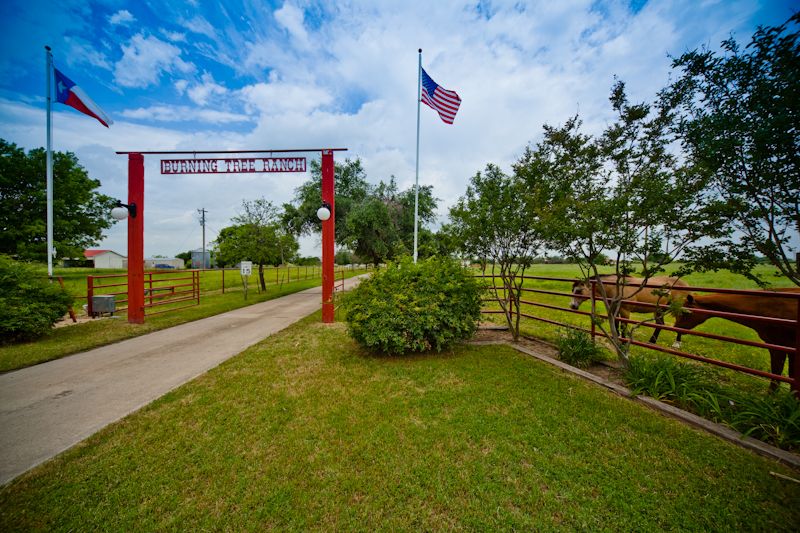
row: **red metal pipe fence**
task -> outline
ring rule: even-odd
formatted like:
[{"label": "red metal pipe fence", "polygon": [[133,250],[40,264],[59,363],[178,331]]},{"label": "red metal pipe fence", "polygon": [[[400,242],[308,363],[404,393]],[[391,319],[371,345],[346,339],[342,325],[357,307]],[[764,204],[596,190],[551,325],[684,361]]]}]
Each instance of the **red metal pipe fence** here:
[{"label": "red metal pipe fence", "polygon": [[[800,293],[717,288],[709,287],[681,286],[679,291],[689,293],[715,293],[757,297],[786,298],[794,300],[797,311],[796,319],[785,319],[767,316],[697,309],[691,309],[691,312],[726,319],[742,319],[795,329],[795,346],[785,346],[664,325],[632,319],[617,317],[619,323],[635,324],[658,330],[663,330],[706,338],[718,341],[766,349],[775,349],[786,353],[789,358],[794,358],[795,364],[788,366],[794,370],[789,376],[779,375],[729,362],[633,339],[626,339],[629,344],[725,368],[744,373],[787,383],[796,394],[800,393]],[[591,311],[582,311],[538,301],[520,298],[520,305],[569,313],[592,318],[596,313],[596,303],[603,300],[595,297],[594,290],[589,290],[591,296],[581,298],[591,302]],[[592,319],[590,329],[521,311],[518,316],[545,323],[580,330],[588,333],[593,337],[609,337],[604,332],[598,331]],[[562,282],[571,284],[579,280],[571,278],[532,276],[521,276],[523,282],[533,284],[543,282]],[[572,298],[576,296],[569,292],[565,292],[527,287],[521,287],[520,292],[526,294],[539,294]],[[500,277],[499,274],[479,274],[478,277],[492,279],[489,289],[498,290],[504,301],[509,299],[506,288],[495,283],[495,279]],[[650,304],[629,300],[622,300],[621,303],[629,303],[645,307],[669,309],[667,304]],[[662,285],[650,284],[628,283],[627,286],[646,288],[663,289]],[[502,314],[503,310],[483,309],[481,313],[492,314]],[[484,301],[497,301],[501,298],[485,298]],[[616,282],[602,282],[610,285]],[[596,280],[589,280],[593,285]]]},{"label": "red metal pipe fence", "polygon": [[[225,270],[239,272],[240,268],[225,268],[219,269],[163,270],[144,272],[144,291],[145,309],[148,316],[196,305],[200,303],[201,283],[201,274],[221,271],[221,292],[225,294]],[[113,296],[117,306],[115,313],[127,312],[127,296],[128,292],[127,273],[96,275],[87,275],[87,315],[94,316],[93,296],[98,295]],[[312,266],[270,267],[265,268],[265,279],[271,279],[272,274],[269,270],[275,270],[275,284],[294,282],[323,277],[320,265]],[[334,290],[343,290],[346,272],[364,269],[369,270],[370,265],[349,265],[340,267],[334,272],[336,277]],[[171,305],[183,302],[193,302],[179,306]],[[236,284],[240,283],[240,277],[235,274]],[[147,311],[159,307],[164,307],[157,311]],[[201,289],[204,291],[217,289]]]},{"label": "red metal pipe fence", "polygon": [[[154,271],[144,272],[144,307],[146,315],[154,315],[200,304],[200,272],[196,270],[162,271]],[[93,297],[98,295],[113,296],[116,305],[128,304],[128,273],[121,274],[97,275],[87,276],[87,312],[88,316],[94,316]],[[128,306],[115,308],[115,312],[127,312]],[[156,311],[147,311],[158,307],[165,307]],[[183,305],[175,306],[178,302]]]}]

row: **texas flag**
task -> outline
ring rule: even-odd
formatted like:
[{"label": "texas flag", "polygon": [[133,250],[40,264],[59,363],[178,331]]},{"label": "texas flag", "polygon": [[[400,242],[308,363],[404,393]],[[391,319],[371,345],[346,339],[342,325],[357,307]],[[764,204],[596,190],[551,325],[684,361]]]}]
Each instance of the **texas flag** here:
[{"label": "texas flag", "polygon": [[102,124],[107,127],[114,122],[106,114],[84,91],[57,69],[54,68],[56,92],[56,101],[70,106],[83,113],[95,118]]}]

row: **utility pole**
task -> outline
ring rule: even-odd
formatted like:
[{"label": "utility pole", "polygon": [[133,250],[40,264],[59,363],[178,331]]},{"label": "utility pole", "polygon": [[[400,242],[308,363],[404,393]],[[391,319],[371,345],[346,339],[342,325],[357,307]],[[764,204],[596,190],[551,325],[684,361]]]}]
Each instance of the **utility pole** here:
[{"label": "utility pole", "polygon": [[200,221],[202,228],[202,267],[200,268],[206,269],[205,263],[206,255],[206,241],[205,234],[206,218],[205,216],[207,211],[203,208],[197,210],[201,217]]}]

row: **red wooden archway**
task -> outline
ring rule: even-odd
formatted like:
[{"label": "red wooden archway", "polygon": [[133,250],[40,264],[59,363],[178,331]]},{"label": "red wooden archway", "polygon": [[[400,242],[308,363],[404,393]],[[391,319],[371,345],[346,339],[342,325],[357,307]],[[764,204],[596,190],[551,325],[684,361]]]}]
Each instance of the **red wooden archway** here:
[{"label": "red wooden archway", "polygon": [[322,180],[321,189],[321,204],[326,203],[330,206],[331,217],[322,223],[322,319],[326,324],[334,321],[333,291],[334,279],[335,200],[334,185],[334,151],[347,151],[346,147],[320,149],[213,151],[118,151],[117,154],[128,155],[128,205],[135,205],[135,216],[128,216],[128,323],[144,324],[144,155],[178,155],[219,154],[286,153],[317,152],[321,153]]}]

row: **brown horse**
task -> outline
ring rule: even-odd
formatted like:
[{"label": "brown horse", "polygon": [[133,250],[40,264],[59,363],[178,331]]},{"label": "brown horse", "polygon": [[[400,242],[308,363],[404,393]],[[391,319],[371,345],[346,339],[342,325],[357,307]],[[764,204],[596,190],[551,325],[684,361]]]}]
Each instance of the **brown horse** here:
[{"label": "brown horse", "polygon": [[[663,317],[665,313],[664,308],[654,308],[653,305],[667,305],[676,298],[683,300],[687,292],[672,288],[688,286],[685,282],[676,277],[657,276],[646,279],[628,276],[623,279],[622,294],[624,300],[629,300],[637,303],[622,303],[620,307],[619,316],[628,320],[631,312],[654,314],[656,324],[664,325]],[[616,300],[618,293],[617,281],[619,276],[612,274],[604,275],[594,276],[585,281],[577,281],[573,284],[572,291],[573,297],[570,303],[570,308],[574,310],[578,309],[582,302],[591,297],[590,284],[594,289],[595,299],[602,301],[602,295],[600,284],[602,282],[608,301]],[[655,328],[649,342],[655,345],[660,332],[660,328]],[[650,287],[641,287],[644,283]],[[597,281],[592,285],[591,280]]]},{"label": "brown horse", "polygon": [[[701,295],[687,295],[683,308],[688,311],[680,315],[675,323],[675,327],[686,329],[693,329],[714,316],[703,313],[691,312],[695,310],[716,311],[785,319],[796,320],[798,315],[798,299],[765,295],[764,296],[712,293]],[[795,346],[797,325],[773,324],[750,318],[728,317],[716,317],[732,321],[753,329],[763,342],[781,346]],[[777,349],[769,349],[771,362],[771,373],[778,375],[782,374],[788,353]],[[772,292],[781,292],[800,293],[800,288],[776,289]],[[794,376],[795,357],[789,357],[789,374]],[[778,382],[773,381],[770,386],[771,391],[777,388]]]}]

